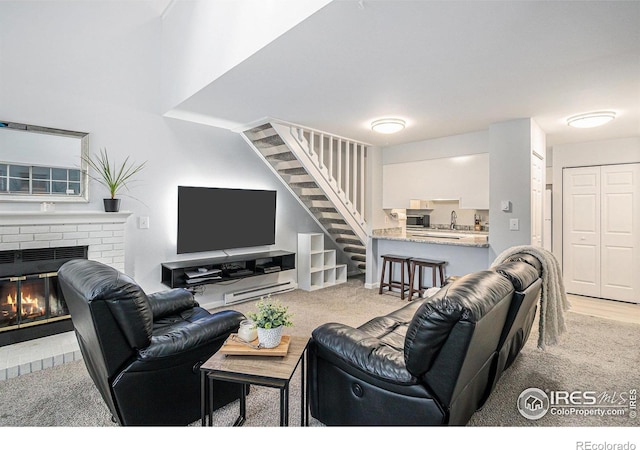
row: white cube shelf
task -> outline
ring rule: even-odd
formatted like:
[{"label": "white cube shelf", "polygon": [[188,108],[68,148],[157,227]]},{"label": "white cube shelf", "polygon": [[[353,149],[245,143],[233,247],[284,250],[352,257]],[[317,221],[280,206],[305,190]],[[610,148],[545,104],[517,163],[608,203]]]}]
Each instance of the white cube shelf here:
[{"label": "white cube shelf", "polygon": [[298,250],[297,254],[298,258],[298,287],[304,290],[311,291],[346,282],[347,278],[347,264],[336,264],[336,250],[324,250],[324,234],[320,233],[300,233],[298,236]]}]

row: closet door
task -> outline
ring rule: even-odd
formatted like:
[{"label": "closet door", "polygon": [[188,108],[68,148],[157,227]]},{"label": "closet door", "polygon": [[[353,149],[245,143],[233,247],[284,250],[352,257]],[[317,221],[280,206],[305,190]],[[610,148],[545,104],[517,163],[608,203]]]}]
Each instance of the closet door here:
[{"label": "closet door", "polygon": [[631,164],[627,165],[602,166],[601,173],[601,297],[619,300],[639,302],[640,293],[639,284],[640,276],[640,264],[639,260],[640,240],[640,187],[638,182],[640,175],[640,164]]},{"label": "closet door", "polygon": [[596,297],[600,296],[600,167],[595,167],[563,169],[563,276],[567,292],[576,294]]},{"label": "closet door", "polygon": [[567,292],[582,295],[640,303],[640,207],[640,164],[623,164],[616,165],[563,169],[563,275]]}]

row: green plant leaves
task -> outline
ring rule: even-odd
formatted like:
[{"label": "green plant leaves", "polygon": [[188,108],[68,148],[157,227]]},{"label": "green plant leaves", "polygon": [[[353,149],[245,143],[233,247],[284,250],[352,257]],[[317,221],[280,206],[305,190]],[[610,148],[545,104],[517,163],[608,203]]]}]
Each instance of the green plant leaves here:
[{"label": "green plant leaves", "polygon": [[291,320],[292,314],[288,312],[288,306],[283,305],[277,300],[272,299],[270,295],[266,297],[262,297],[256,304],[258,311],[253,313],[249,313],[249,316],[254,322],[257,327],[267,329],[276,328],[280,326],[293,326],[293,322]]},{"label": "green plant leaves", "polygon": [[91,177],[108,189],[112,199],[115,198],[116,194],[123,188],[128,188],[128,183],[132,181],[132,177],[144,168],[146,161],[140,164],[129,163],[129,157],[126,157],[123,163],[118,166],[110,161],[107,152],[106,148],[100,150],[100,154],[93,158],[87,157],[82,159],[100,176],[96,177]]}]

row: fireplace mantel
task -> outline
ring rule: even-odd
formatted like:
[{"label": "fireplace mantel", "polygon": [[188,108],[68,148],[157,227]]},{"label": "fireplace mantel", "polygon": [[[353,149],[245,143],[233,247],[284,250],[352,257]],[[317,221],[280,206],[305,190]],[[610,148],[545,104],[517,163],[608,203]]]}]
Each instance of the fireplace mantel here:
[{"label": "fireplace mantel", "polygon": [[129,211],[123,211],[115,213],[109,213],[97,210],[91,211],[68,210],[70,211],[0,211],[0,250],[20,250],[37,248],[81,246],[85,245],[89,246],[89,258],[109,265],[124,273],[125,242],[126,221],[133,214]]},{"label": "fireplace mantel", "polygon": [[48,224],[58,224],[75,223],[84,224],[108,222],[113,223],[125,223],[132,213],[129,211],[111,212],[95,211],[0,211],[0,226],[22,225],[27,224],[31,225]]}]

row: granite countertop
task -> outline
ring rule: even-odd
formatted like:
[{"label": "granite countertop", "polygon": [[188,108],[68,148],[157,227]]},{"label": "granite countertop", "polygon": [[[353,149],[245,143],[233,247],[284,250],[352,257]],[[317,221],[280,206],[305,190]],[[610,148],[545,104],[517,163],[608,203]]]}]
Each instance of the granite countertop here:
[{"label": "granite countertop", "polygon": [[479,247],[484,248],[489,247],[488,238],[488,233],[466,231],[448,230],[438,230],[426,229],[423,231],[405,230],[400,228],[385,229],[373,230],[372,238],[376,239],[395,240],[409,242],[474,247]]}]

